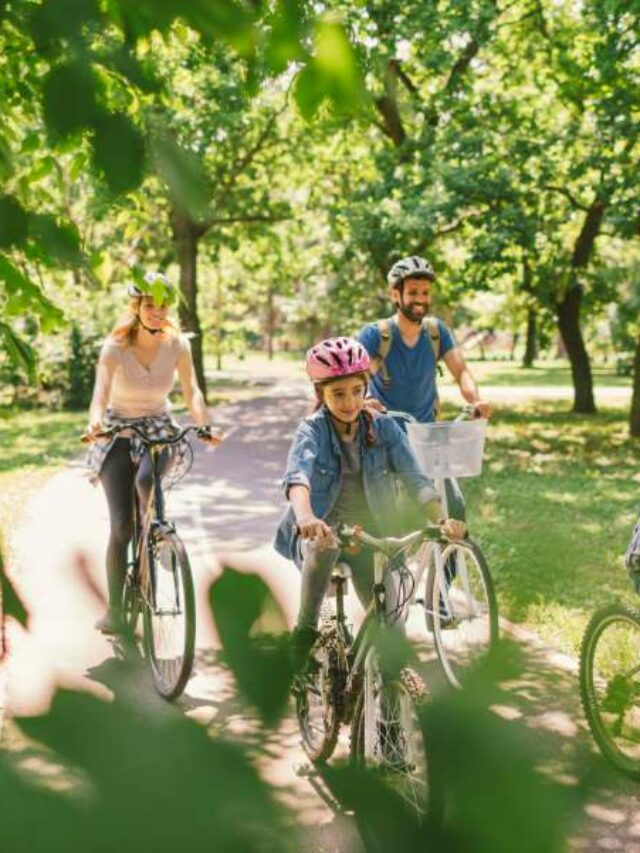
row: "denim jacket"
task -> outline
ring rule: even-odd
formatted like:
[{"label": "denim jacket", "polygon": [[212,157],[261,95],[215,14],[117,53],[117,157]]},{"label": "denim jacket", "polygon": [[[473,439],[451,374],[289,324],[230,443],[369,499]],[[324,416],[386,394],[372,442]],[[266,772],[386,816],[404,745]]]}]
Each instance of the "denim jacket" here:
[{"label": "denim jacket", "polygon": [[[366,445],[364,415],[360,416],[358,426],[361,447],[363,487],[368,506],[381,536],[398,534],[402,524],[396,477],[403,482],[412,498],[423,504],[439,498],[431,480],[422,473],[409,446],[407,436],[390,416],[373,412],[373,429],[376,440],[372,446]],[[326,408],[322,407],[299,424],[289,452],[283,486],[286,496],[293,485],[303,485],[309,488],[312,510],[317,518],[326,518],[336,502],[341,486],[341,455],[339,441]],[[280,554],[299,563],[297,523],[293,510],[289,505],[280,521],[274,545]]]}]

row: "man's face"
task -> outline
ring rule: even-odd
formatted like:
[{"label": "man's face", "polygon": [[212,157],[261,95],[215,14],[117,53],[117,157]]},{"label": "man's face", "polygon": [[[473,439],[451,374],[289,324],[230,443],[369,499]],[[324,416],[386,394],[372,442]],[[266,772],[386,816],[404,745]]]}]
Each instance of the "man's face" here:
[{"label": "man's face", "polygon": [[428,315],[431,305],[431,291],[432,283],[427,279],[421,279],[407,278],[404,282],[402,290],[396,289],[392,289],[392,297],[394,302],[406,318],[411,321],[416,323],[420,323],[424,317]]}]

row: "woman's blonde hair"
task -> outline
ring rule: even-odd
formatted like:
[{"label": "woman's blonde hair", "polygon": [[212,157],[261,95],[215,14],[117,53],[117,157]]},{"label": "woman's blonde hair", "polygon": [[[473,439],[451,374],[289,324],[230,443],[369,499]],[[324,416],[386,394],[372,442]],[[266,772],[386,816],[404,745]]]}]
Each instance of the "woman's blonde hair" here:
[{"label": "woman's blonde hair", "polygon": [[[114,340],[121,344],[131,345],[135,342],[140,325],[139,312],[142,296],[131,297],[128,314],[121,318],[112,329],[109,336]],[[176,336],[180,334],[180,326],[167,316],[166,326],[168,332],[172,335]]]}]

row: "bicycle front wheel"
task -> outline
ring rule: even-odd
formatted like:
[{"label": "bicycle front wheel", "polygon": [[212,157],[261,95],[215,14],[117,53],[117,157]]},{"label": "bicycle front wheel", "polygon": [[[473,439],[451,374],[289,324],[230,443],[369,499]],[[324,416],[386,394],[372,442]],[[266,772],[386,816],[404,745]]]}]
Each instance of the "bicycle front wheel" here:
[{"label": "bicycle front wheel", "polygon": [[437,560],[438,554],[433,550],[426,583],[425,610],[427,626],[433,633],[437,654],[447,680],[454,688],[461,688],[468,670],[491,651],[498,638],[498,613],[494,587],[484,556],[475,542],[467,540],[463,543],[451,543],[442,550],[441,560]]},{"label": "bicycle front wheel", "polygon": [[144,635],[145,647],[156,689],[165,699],[173,699],[181,694],[191,674],[195,648],[195,602],[192,575],[186,550],[180,538],[174,533],[163,533],[153,539],[148,559],[149,566],[144,603]]},{"label": "bicycle front wheel", "polygon": [[605,757],[621,772],[634,779],[640,779],[640,612],[623,604],[612,604],[597,611],[590,620],[582,641],[580,661],[580,683],[582,703],[591,732]]},{"label": "bicycle front wheel", "polygon": [[404,668],[397,678],[384,682],[376,654],[373,649],[368,652],[364,668],[362,687],[355,704],[351,733],[351,758],[355,763],[375,769],[386,783],[421,817],[433,813],[434,803],[429,778],[426,746],[420,720],[420,705],[426,701],[427,693],[423,680],[412,669]]},{"label": "bicycle front wheel", "polygon": [[345,671],[339,666],[337,643],[334,629],[333,634],[321,631],[320,636],[312,650],[309,668],[298,677],[299,685],[296,691],[296,712],[303,746],[310,759],[315,762],[324,762],[334,753],[340,728],[340,714],[339,703],[346,679]]}]

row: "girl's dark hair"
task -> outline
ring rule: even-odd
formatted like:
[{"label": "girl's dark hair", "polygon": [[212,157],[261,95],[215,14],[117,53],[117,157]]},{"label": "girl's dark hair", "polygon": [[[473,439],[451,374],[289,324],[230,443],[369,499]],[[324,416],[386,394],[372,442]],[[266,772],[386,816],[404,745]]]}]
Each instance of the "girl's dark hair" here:
[{"label": "girl's dark hair", "polygon": [[[370,410],[364,407],[361,413],[365,421],[365,444],[370,447],[376,444],[376,436],[373,424],[373,416]],[[314,383],[314,387],[316,399],[313,411],[317,411],[324,403],[323,394],[323,389],[334,382],[345,377],[336,377],[336,379],[331,379],[320,382]],[[355,374],[352,377],[362,378],[366,386],[369,377],[366,372]]]}]

